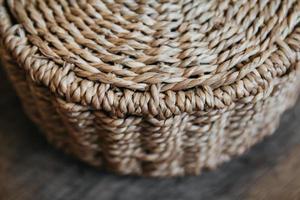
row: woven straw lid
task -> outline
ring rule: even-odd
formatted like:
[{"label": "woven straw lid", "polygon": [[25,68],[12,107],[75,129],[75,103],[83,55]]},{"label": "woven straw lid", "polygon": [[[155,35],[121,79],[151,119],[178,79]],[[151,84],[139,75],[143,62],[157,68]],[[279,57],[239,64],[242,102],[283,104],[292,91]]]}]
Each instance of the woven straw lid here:
[{"label": "woven straw lid", "polygon": [[[280,76],[297,60],[297,54],[291,48],[299,46],[299,29],[294,29],[300,21],[300,0],[265,0],[257,1],[181,0],[164,1],[146,0],[136,1],[124,0],[9,0],[5,2],[1,0],[1,13],[0,19],[1,33],[5,35],[4,45],[18,62],[30,75],[33,80],[49,87],[51,91],[67,100],[122,115],[127,113],[138,114],[146,113],[164,118],[175,114],[210,108],[222,108],[231,104],[238,99],[246,102],[266,97],[270,91],[270,80]],[[273,54],[279,50],[283,52],[280,58],[275,58]],[[291,34],[295,34],[294,39],[284,40]]]}]

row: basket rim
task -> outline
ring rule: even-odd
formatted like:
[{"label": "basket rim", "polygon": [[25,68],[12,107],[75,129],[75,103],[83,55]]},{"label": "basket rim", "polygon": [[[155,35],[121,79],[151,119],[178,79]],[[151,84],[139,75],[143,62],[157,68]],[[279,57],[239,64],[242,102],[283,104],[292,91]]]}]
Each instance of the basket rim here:
[{"label": "basket rim", "polygon": [[[89,106],[95,109],[103,109],[118,115],[131,114],[149,114],[155,116],[167,117],[185,112],[190,113],[196,111],[214,108],[221,109],[228,107],[238,100],[241,101],[256,101],[268,97],[273,87],[271,79],[276,79],[292,71],[299,67],[299,55],[281,40],[276,40],[270,51],[270,54],[266,60],[270,61],[269,57],[279,51],[289,59],[291,69],[281,73],[277,73],[266,76],[259,71],[259,67],[232,82],[231,84],[225,86],[221,85],[215,88],[210,85],[198,85],[179,90],[163,89],[162,84],[149,84],[146,90],[137,88],[125,87],[118,86],[118,83],[106,83],[106,79],[95,81],[90,80],[77,76],[72,69],[72,64],[68,63],[57,63],[42,54],[39,48],[29,43],[25,28],[20,23],[13,24],[8,11],[4,4],[4,0],[0,0],[0,34],[1,32],[4,47],[18,63],[24,69],[34,82],[42,84],[47,87],[54,93],[65,99],[69,102],[78,103]],[[294,26],[286,36],[293,35],[300,37],[300,27]],[[244,82],[250,83],[251,88],[245,88]],[[272,66],[276,73],[276,66]],[[11,0],[10,3],[15,3]],[[293,55],[286,55],[291,53]]]}]

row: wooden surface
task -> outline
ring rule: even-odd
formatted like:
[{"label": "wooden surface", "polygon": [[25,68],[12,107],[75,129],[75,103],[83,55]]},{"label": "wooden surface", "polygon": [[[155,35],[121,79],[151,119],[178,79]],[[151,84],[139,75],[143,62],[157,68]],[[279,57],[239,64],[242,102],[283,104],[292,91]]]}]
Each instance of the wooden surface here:
[{"label": "wooden surface", "polygon": [[120,199],[131,200],[185,200],[213,199],[222,200],[247,199],[298,200],[300,197],[300,101],[293,110],[288,111],[282,118],[282,122],[276,134],[257,145],[245,155],[230,162],[213,172],[207,172],[198,177],[192,177],[165,179],[148,179],[136,177],[121,177],[107,173],[100,172],[73,159],[52,148],[45,140],[34,125],[27,119],[22,110],[19,102],[13,91],[0,69],[0,181],[0,200],[116,200]]}]

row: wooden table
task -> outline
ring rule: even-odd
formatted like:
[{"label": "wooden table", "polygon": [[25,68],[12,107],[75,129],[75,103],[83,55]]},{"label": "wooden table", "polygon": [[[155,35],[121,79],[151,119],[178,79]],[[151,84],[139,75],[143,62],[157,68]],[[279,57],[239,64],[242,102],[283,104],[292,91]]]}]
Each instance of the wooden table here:
[{"label": "wooden table", "polygon": [[0,200],[104,200],[108,199],[143,200],[180,200],[184,199],[191,200],[205,199],[209,200],[216,199],[220,200],[249,199],[283,200],[300,199],[300,101],[293,110],[288,111],[282,118],[282,122],[276,134],[257,145],[245,155],[224,165],[216,171],[206,173],[197,177],[187,177],[167,179],[156,179],[133,177],[121,177],[111,174],[100,172],[65,155],[49,146],[44,138],[23,113],[19,102],[1,70],[0,73],[0,182]]}]

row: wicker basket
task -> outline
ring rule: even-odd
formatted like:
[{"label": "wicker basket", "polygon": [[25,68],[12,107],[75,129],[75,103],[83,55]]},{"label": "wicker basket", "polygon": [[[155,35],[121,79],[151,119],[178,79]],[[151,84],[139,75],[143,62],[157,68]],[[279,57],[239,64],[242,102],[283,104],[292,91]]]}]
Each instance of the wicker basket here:
[{"label": "wicker basket", "polygon": [[281,113],[294,103],[297,97],[300,80],[297,76],[300,65],[300,0],[267,0],[263,1],[227,0],[223,1],[215,0],[200,1],[182,0],[163,1],[99,0],[0,0],[0,29],[2,45],[2,56],[5,68],[21,99],[25,110],[32,120],[41,127],[50,142],[67,152],[95,166],[108,169],[121,174],[136,174],[150,176],[172,176],[192,174],[198,174],[204,169],[211,169],[234,156],[242,153],[265,136],[271,134],[277,126]]}]

